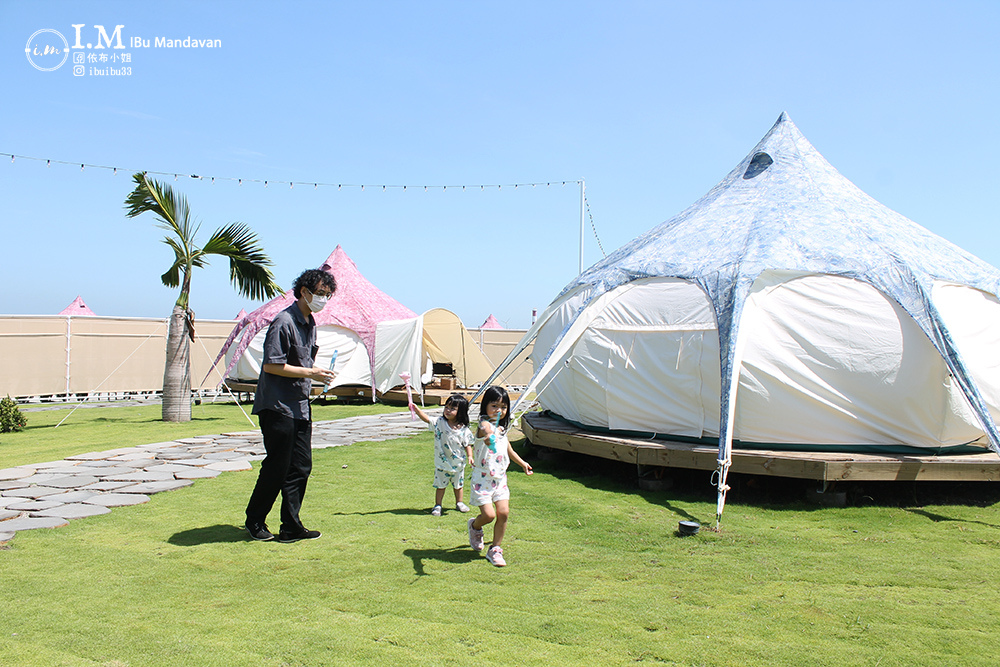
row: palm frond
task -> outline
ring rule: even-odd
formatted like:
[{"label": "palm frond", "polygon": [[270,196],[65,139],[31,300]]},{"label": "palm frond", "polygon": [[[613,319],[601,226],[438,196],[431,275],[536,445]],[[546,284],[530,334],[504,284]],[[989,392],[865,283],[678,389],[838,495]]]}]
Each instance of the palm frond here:
[{"label": "palm frond", "polygon": [[181,265],[179,262],[175,262],[168,271],[161,275],[161,283],[167,287],[174,288],[180,286],[180,269]]},{"label": "palm frond", "polygon": [[155,215],[160,226],[172,232],[185,241],[192,239],[197,230],[190,218],[189,206],[185,197],[175,193],[170,186],[149,178],[144,172],[138,172],[132,176],[136,186],[126,199],[125,204],[127,217],[135,217],[149,211]]},{"label": "palm frond", "polygon": [[255,300],[274,297],[282,292],[281,288],[275,281],[269,267],[273,264],[260,247],[256,234],[244,223],[231,223],[215,232],[202,249],[205,254],[217,254],[230,258],[230,279],[240,294]]}]

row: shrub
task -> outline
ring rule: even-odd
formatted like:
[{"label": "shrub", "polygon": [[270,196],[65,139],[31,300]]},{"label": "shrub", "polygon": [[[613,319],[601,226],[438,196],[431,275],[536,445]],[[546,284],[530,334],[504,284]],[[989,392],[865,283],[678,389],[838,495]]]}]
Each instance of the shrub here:
[{"label": "shrub", "polygon": [[16,402],[8,396],[0,400],[0,432],[12,432],[22,430],[26,425],[26,418],[19,409]]}]

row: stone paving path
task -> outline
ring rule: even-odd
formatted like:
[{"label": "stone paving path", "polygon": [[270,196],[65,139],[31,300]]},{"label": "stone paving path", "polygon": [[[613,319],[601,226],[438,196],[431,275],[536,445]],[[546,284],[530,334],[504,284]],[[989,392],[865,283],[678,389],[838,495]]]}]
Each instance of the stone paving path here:
[{"label": "stone paving path", "polygon": [[[65,526],[72,519],[108,513],[114,508],[146,503],[151,495],[188,486],[195,480],[215,477],[224,471],[251,470],[251,461],[265,458],[260,430],[197,437],[70,456],[65,460],[0,469],[0,544],[9,541],[20,531]],[[415,434],[428,428],[424,422],[412,419],[408,412],[402,412],[313,423],[312,447],[316,449],[392,439]],[[425,411],[435,416],[441,409]]]}]

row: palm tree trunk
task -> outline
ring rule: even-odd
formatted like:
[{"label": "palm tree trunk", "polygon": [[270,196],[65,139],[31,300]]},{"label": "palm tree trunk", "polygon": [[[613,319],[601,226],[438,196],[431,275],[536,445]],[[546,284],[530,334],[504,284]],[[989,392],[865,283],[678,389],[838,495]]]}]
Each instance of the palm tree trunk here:
[{"label": "palm tree trunk", "polygon": [[176,304],[169,322],[168,332],[165,369],[163,378],[162,401],[162,417],[164,421],[178,422],[191,420],[190,340],[187,334],[186,309]]}]

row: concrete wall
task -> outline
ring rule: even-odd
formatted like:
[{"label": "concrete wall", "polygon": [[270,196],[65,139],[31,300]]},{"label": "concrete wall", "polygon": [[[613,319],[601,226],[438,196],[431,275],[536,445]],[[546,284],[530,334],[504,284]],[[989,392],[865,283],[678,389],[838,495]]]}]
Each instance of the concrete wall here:
[{"label": "concrete wall", "polygon": [[[104,394],[162,391],[168,319],[110,317],[24,316],[0,316],[0,396],[23,398],[100,393]],[[203,383],[213,361],[237,322],[228,320],[196,320],[196,339],[191,345],[191,376],[194,389],[212,390],[220,383],[224,360]],[[523,334],[522,330],[470,329],[470,333],[494,366],[503,360]],[[531,379],[532,371],[530,362],[520,363],[530,352],[530,347],[503,377],[506,385],[524,385]]]},{"label": "concrete wall", "polygon": [[[26,397],[74,394],[161,391],[165,360],[167,328],[167,319],[135,318],[43,316],[0,316],[0,396]],[[197,337],[191,345],[192,384],[194,389],[212,389],[221,379],[218,372],[202,383],[216,355],[235,325],[235,321],[200,320],[195,323]]]}]

